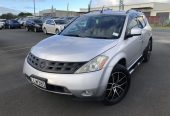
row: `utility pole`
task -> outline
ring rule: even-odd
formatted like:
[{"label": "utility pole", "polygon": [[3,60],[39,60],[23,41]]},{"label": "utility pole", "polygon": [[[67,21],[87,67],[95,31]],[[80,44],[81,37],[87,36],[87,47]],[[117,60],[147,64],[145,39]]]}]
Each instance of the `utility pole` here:
[{"label": "utility pole", "polygon": [[69,15],[69,2],[67,5],[67,18]]},{"label": "utility pole", "polygon": [[119,11],[122,10],[124,10],[124,0],[120,0],[119,3]]},{"label": "utility pole", "polygon": [[92,0],[90,0],[89,4],[88,5],[88,12],[92,11],[91,10],[91,8]]},{"label": "utility pole", "polygon": [[35,15],[35,0],[33,0],[34,6],[34,17]]},{"label": "utility pole", "polygon": [[54,14],[54,9],[52,4],[51,11],[51,15],[53,18]]}]

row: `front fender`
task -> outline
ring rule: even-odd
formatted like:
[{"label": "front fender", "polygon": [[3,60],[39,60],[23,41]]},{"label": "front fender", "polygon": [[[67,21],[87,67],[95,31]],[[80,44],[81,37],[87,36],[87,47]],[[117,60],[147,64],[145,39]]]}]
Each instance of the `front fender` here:
[{"label": "front fender", "polygon": [[96,93],[98,93],[98,96],[104,95],[105,89],[106,91],[107,84],[109,80],[111,73],[113,69],[120,60],[124,58],[126,59],[126,55],[123,53],[119,53],[121,54],[118,54],[114,56],[111,58],[110,59],[104,70],[104,72],[100,81],[100,86],[98,90],[100,91]]}]

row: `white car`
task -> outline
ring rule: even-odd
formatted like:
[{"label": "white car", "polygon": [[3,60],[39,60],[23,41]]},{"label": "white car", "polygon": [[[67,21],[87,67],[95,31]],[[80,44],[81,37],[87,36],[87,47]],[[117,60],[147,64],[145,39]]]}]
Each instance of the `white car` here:
[{"label": "white car", "polygon": [[4,24],[0,22],[0,29],[2,29],[4,25]]},{"label": "white car", "polygon": [[67,23],[67,21],[59,19],[48,19],[50,20],[46,20],[42,27],[44,33],[47,34],[48,33],[53,34],[57,34],[61,32],[64,28],[64,27]]},{"label": "white car", "polygon": [[0,19],[0,29],[4,28],[5,26],[5,19],[3,20],[4,19]]}]

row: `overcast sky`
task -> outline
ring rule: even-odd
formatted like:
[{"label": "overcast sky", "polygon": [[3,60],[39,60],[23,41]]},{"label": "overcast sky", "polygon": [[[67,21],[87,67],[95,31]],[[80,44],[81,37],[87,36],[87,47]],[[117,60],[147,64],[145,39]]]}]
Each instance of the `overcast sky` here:
[{"label": "overcast sky", "polygon": [[[44,9],[50,9],[53,4],[54,8],[61,10],[65,10],[67,9],[67,5],[69,2],[69,9],[75,11],[79,11],[80,8],[87,8],[87,6],[90,0],[35,0],[36,2],[36,10],[37,12]],[[0,7],[4,7],[11,8],[17,10],[31,12],[33,12],[33,0],[0,0]],[[92,2],[92,6],[101,6],[106,5],[104,6],[111,5],[117,5],[119,0],[93,0]],[[135,3],[148,2],[170,2],[170,0],[125,0],[125,4]]]}]

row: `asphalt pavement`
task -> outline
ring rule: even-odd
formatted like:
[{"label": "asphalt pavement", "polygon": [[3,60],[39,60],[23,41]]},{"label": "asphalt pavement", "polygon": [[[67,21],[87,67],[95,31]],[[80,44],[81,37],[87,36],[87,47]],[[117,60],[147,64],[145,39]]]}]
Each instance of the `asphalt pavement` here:
[{"label": "asphalt pavement", "polygon": [[42,33],[27,32],[22,29],[14,29],[10,30],[0,30],[0,116],[170,116],[170,31],[155,31],[153,34],[154,41],[153,46],[153,51],[150,63],[142,64],[132,75],[132,80],[130,89],[127,95],[123,101],[116,105],[112,106],[104,106],[101,102],[95,101],[90,101],[78,100],[73,97],[55,94],[45,92],[38,89],[29,84],[23,75],[22,71],[24,60],[31,47],[38,42],[52,35],[45,35]]}]

